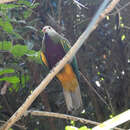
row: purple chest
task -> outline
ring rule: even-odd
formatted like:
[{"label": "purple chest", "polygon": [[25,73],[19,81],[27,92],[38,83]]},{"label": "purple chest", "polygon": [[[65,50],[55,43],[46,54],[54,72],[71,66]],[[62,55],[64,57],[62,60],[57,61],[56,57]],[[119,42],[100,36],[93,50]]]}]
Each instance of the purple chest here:
[{"label": "purple chest", "polygon": [[45,55],[47,59],[49,66],[50,69],[59,61],[64,57],[65,53],[65,52],[61,44],[59,44],[53,43],[53,42],[48,35],[46,35],[45,40],[45,44],[46,50]]}]

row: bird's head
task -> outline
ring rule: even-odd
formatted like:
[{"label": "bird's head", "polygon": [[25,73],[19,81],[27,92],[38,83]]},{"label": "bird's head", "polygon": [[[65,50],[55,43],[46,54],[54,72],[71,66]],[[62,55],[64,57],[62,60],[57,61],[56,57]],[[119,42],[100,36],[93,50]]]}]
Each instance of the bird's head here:
[{"label": "bird's head", "polygon": [[42,31],[45,35],[46,32],[48,35],[52,35],[56,33],[56,31],[50,26],[47,26],[43,27]]}]

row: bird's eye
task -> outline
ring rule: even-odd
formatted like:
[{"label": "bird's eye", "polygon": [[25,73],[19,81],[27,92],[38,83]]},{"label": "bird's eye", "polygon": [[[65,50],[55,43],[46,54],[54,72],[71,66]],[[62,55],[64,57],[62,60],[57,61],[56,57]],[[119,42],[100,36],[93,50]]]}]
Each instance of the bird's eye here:
[{"label": "bird's eye", "polygon": [[51,27],[47,27],[50,29],[51,29]]}]

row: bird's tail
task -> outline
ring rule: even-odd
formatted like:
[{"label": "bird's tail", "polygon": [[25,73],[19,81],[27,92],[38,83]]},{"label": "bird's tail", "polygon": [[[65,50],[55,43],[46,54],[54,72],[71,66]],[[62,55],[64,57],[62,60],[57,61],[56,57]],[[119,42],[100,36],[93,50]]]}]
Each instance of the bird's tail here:
[{"label": "bird's tail", "polygon": [[64,90],[64,95],[67,107],[70,112],[74,115],[78,115],[81,111],[83,107],[82,101],[81,97],[80,90],[79,86],[77,86],[74,91],[69,91],[65,89]]},{"label": "bird's tail", "polygon": [[78,109],[82,108],[82,101],[80,91],[79,84],[76,76],[75,73],[74,73],[72,68],[71,65],[67,64],[66,64],[64,68],[61,72],[57,74],[57,77],[60,81],[62,85],[64,90],[64,94],[67,107],[70,112],[80,110]]}]

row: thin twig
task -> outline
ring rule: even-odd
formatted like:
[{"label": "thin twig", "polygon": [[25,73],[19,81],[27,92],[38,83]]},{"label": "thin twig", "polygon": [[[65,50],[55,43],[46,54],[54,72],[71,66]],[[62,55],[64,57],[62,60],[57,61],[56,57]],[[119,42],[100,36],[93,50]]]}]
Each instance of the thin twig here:
[{"label": "thin twig", "polygon": [[[101,123],[86,119],[77,117],[64,114],[51,112],[42,111],[38,111],[30,110],[26,112],[25,115],[26,117],[29,113],[30,114],[33,116],[45,116],[58,118],[63,119],[76,121],[80,122],[84,124],[88,124],[97,125],[101,124]],[[123,130],[125,129],[117,128],[117,127],[113,129],[117,130]]]},{"label": "thin twig", "polygon": [[81,9],[81,7],[87,9],[89,8],[85,7],[87,6],[82,4],[76,0],[73,0],[74,4],[76,4],[79,9]]},{"label": "thin twig", "polygon": [[116,15],[116,14],[124,9],[126,9],[126,7],[130,5],[130,2],[128,2],[128,3],[124,5],[124,6],[120,8],[116,11],[112,13],[108,14],[111,15]]},{"label": "thin twig", "polygon": [[122,28],[129,29],[130,31],[130,26],[123,25],[125,26]]},{"label": "thin twig", "polygon": [[32,1],[31,6],[34,5],[34,4],[36,1],[37,0],[33,0],[33,3]]},{"label": "thin twig", "polygon": [[86,78],[82,72],[80,72],[81,75],[85,81],[94,92],[105,105],[107,105],[107,106],[111,112],[111,109],[109,105],[103,98],[96,90],[91,84],[87,78]]}]

